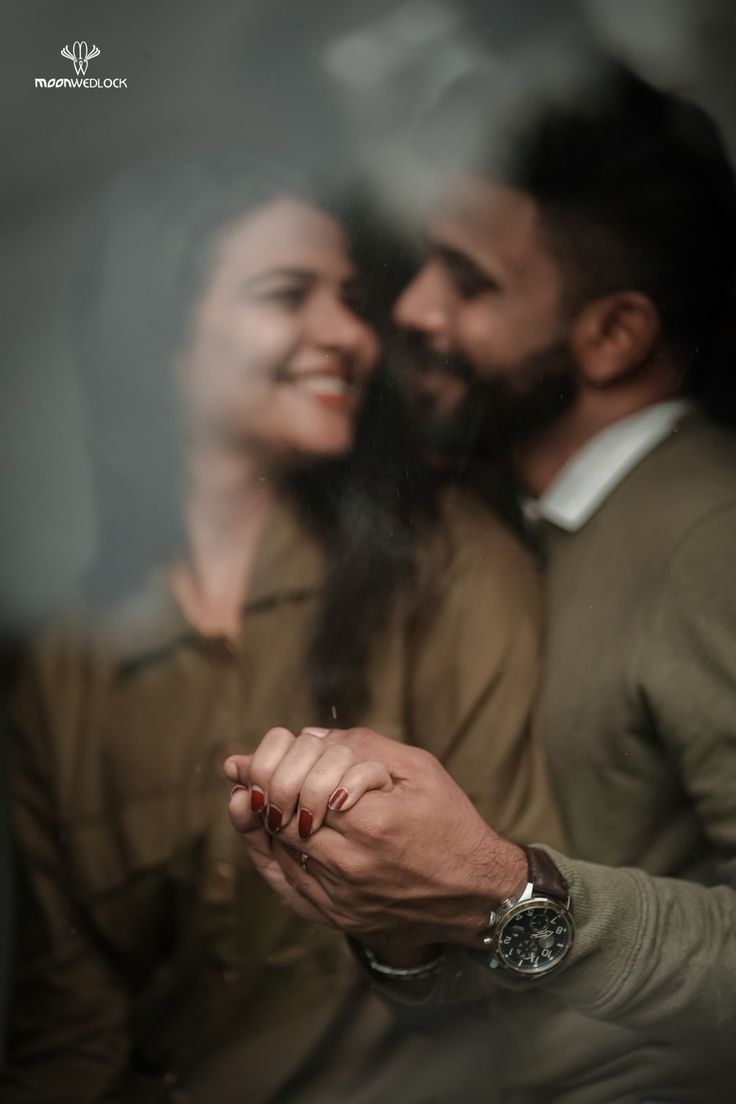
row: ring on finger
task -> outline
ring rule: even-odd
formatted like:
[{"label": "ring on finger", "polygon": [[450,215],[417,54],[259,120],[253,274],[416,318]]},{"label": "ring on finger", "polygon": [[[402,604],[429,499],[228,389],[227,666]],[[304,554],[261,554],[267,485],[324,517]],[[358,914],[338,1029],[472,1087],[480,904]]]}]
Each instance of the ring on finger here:
[{"label": "ring on finger", "polygon": [[302,852],[299,859],[300,865],[302,869],[305,873],[309,873],[308,867],[309,859],[309,855],[303,852]]}]

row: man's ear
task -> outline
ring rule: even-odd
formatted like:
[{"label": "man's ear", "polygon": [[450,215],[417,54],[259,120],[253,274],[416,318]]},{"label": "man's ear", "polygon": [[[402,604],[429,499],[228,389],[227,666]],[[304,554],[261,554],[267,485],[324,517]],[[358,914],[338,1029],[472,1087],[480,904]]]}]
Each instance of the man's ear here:
[{"label": "man's ear", "polygon": [[637,291],[620,291],[597,299],[583,307],[573,323],[572,332],[572,345],[583,377],[591,386],[600,387],[616,382],[644,363],[653,353],[661,334],[661,324],[659,312],[649,297]]}]

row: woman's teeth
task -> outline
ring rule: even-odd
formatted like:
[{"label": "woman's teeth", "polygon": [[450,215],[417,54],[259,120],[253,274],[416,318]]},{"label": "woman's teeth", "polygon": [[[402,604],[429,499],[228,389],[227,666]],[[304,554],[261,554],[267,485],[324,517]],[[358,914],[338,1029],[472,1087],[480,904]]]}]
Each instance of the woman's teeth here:
[{"label": "woman's teeth", "polygon": [[316,374],[303,377],[298,382],[298,386],[314,395],[330,397],[346,395],[350,389],[350,384],[342,377],[330,374]]}]

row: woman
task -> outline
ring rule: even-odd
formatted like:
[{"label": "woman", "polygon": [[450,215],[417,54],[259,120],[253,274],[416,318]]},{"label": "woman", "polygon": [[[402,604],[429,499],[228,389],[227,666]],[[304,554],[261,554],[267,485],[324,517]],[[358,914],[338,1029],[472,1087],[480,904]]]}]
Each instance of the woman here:
[{"label": "woman", "polygon": [[220,765],[229,753],[249,753],[272,724],[363,723],[434,750],[499,828],[538,838],[553,836],[556,822],[528,733],[538,642],[536,579],[528,560],[497,522],[455,495],[434,508],[377,372],[377,334],[358,311],[355,270],[335,216],[273,173],[255,190],[252,172],[214,161],[127,187],[115,202],[130,215],[98,254],[94,277],[101,307],[86,321],[84,347],[94,453],[102,475],[100,554],[90,602],[38,641],[17,691],[17,734],[13,742],[13,804],[28,901],[3,1100],[157,1100],[267,1100],[328,1099],[365,1079],[365,1064],[398,1045],[385,1014],[369,995],[338,935],[292,917],[259,881],[227,820]]}]

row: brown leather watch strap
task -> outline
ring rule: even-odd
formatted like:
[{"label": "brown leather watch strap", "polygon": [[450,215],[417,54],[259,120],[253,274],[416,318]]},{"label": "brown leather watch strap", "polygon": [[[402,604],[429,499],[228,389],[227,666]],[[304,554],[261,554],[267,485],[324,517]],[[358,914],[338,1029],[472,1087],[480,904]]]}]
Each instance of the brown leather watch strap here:
[{"label": "brown leather watch strap", "polygon": [[569,900],[569,891],[567,882],[549,855],[543,850],[526,846],[524,850],[528,858],[529,880],[536,890],[547,896],[565,901]]}]

